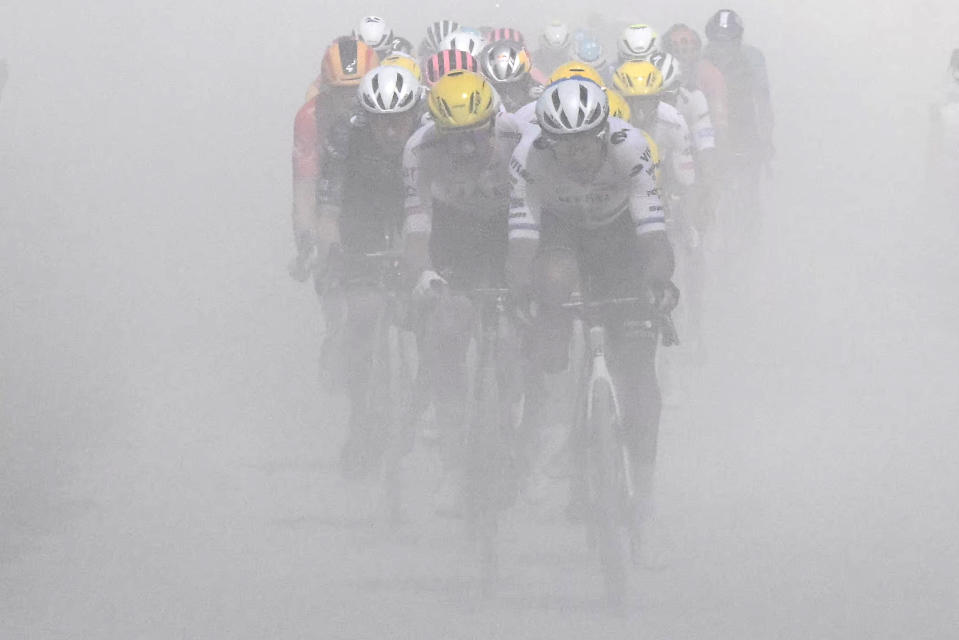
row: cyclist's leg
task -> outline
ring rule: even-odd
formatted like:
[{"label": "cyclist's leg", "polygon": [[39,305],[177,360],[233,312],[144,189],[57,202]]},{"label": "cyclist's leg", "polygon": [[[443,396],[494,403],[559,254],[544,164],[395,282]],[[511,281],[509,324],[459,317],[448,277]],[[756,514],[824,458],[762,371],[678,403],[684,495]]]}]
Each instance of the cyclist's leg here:
[{"label": "cyclist's leg", "polygon": [[[657,332],[646,325],[646,318],[640,317],[633,310],[623,309],[617,318],[613,318],[608,327],[610,346],[608,360],[615,382],[622,414],[623,426],[634,462],[635,475],[641,499],[648,501],[652,491],[652,473],[655,462],[661,406],[661,396],[656,376],[655,359],[658,337]],[[591,285],[591,295],[599,297],[625,297],[642,296],[641,284],[644,280],[634,236],[627,225],[629,217],[623,216],[619,222],[585,236],[582,248],[584,271]]]}]

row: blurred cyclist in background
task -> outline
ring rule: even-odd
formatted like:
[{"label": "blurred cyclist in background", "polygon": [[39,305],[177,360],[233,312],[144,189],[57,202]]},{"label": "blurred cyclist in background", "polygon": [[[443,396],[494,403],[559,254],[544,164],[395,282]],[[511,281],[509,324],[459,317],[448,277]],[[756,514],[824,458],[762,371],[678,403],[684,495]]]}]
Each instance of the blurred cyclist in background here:
[{"label": "blurred cyclist in background", "polygon": [[558,21],[554,21],[545,27],[540,39],[542,45],[532,53],[532,57],[538,67],[547,74],[551,74],[554,69],[570,59],[569,49],[571,42],[571,36],[568,26]]},{"label": "blurred cyclist in background", "polygon": [[734,10],[719,10],[708,22],[705,31],[709,41],[702,54],[722,72],[727,88],[728,122],[722,145],[727,168],[725,182],[730,202],[730,215],[736,218],[737,236],[748,246],[753,246],[761,221],[760,184],[764,169],[768,170],[774,154],[773,138],[773,115],[768,78],[764,56],[758,49],[743,43],[744,26],[741,18]]}]

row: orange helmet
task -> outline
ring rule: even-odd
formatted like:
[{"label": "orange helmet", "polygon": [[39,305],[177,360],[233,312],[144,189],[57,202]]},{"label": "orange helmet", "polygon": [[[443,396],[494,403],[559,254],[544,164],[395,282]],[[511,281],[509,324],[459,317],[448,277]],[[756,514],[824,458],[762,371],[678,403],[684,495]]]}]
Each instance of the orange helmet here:
[{"label": "orange helmet", "polygon": [[334,41],[328,48],[323,56],[321,79],[323,85],[334,86],[358,86],[364,75],[379,64],[376,52],[363,42],[348,36],[342,36]]}]

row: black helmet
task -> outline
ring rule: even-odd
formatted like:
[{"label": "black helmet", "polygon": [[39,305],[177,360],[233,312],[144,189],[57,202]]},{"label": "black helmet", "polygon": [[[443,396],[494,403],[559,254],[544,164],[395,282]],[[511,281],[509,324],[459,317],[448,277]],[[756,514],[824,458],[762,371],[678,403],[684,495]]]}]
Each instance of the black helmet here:
[{"label": "black helmet", "polygon": [[394,37],[389,44],[389,50],[393,53],[398,53],[412,54],[413,50],[413,45],[408,39],[401,37]]},{"label": "black helmet", "polygon": [[706,24],[705,31],[707,38],[712,41],[738,41],[742,39],[744,28],[743,22],[741,18],[735,11],[727,9],[723,9],[716,12]]}]

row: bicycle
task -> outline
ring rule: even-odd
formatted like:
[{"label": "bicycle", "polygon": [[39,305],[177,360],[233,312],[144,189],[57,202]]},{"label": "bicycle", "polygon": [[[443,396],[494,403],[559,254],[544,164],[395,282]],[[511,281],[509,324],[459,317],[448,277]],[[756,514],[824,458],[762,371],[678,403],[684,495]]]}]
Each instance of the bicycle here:
[{"label": "bicycle", "polygon": [[522,400],[518,367],[518,344],[513,324],[509,289],[477,288],[470,293],[476,313],[475,362],[467,436],[467,458],[464,480],[467,525],[478,547],[479,552],[481,587],[485,596],[492,592],[498,579],[498,555],[496,543],[500,513],[513,504],[518,488],[518,474],[514,451],[515,432]]},{"label": "bicycle", "polygon": [[583,478],[588,508],[587,533],[590,545],[598,548],[607,601],[613,607],[621,607],[627,598],[629,560],[638,561],[638,533],[635,527],[637,486],[630,451],[623,429],[621,409],[613,379],[606,359],[607,339],[606,321],[610,311],[617,308],[637,308],[645,312],[645,329],[659,333],[665,346],[677,344],[678,340],[670,318],[665,314],[651,313],[650,302],[644,298],[628,297],[592,301],[574,300],[562,306],[580,315],[585,338],[584,360],[572,429],[581,446],[579,452],[584,471]]},{"label": "bicycle", "polygon": [[[388,250],[379,252],[339,254],[329,267],[330,277],[336,277],[348,298],[366,289],[374,293],[377,298],[371,307],[375,305],[369,368],[363,398],[353,398],[353,410],[359,412],[360,419],[378,428],[369,431],[365,454],[370,457],[367,471],[374,472],[381,466],[384,478],[389,474],[396,443],[402,436],[411,394],[414,358],[404,324],[407,312],[400,251]],[[389,454],[384,460],[380,457],[385,453]],[[354,274],[337,276],[344,273]]]}]

